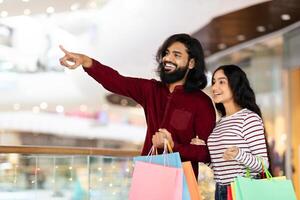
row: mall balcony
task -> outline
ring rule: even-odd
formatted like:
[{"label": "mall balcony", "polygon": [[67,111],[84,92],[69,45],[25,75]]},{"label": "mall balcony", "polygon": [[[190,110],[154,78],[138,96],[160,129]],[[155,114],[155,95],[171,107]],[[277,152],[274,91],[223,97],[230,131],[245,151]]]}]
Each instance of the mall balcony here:
[{"label": "mall balcony", "polygon": [[82,148],[52,147],[16,146],[0,146],[0,158],[1,162],[0,167],[0,199],[6,200],[11,199],[70,199],[74,200],[97,199],[105,199],[109,200],[120,199],[127,199],[132,175],[133,167],[132,157],[140,154],[140,152],[132,150],[131,151],[110,149]]}]

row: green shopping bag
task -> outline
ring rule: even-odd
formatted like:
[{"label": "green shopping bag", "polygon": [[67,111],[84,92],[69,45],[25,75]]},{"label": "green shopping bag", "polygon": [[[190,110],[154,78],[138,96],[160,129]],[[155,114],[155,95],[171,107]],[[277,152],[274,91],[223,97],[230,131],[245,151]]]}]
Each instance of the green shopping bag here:
[{"label": "green shopping bag", "polygon": [[289,180],[271,178],[269,179],[253,179],[242,177],[237,177],[235,180],[236,186],[235,184],[235,188],[236,200],[296,200],[296,198],[293,186],[291,181]]},{"label": "green shopping bag", "polygon": [[238,177],[234,179],[234,183],[233,185],[235,193],[235,199],[238,200],[296,200],[296,198],[292,182],[284,177],[272,177],[270,173],[263,164],[263,170],[265,171],[267,178],[265,179],[254,179],[247,177]]}]

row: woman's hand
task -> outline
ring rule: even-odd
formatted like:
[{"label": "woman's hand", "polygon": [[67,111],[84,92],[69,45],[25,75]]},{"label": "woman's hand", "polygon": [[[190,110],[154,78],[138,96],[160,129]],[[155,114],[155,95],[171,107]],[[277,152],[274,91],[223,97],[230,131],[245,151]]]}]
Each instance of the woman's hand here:
[{"label": "woman's hand", "polygon": [[[82,54],[74,53],[70,52],[63,48],[63,46],[59,45],[60,49],[66,54],[61,58],[59,60],[61,65],[62,65],[70,69],[75,69],[80,66],[82,65],[84,67],[88,68],[92,66],[92,59],[87,56]],[[71,64],[72,63],[74,64]]]},{"label": "woman's hand", "polygon": [[164,139],[167,139],[172,149],[174,147],[174,143],[170,132],[167,130],[162,128],[158,130],[159,131],[155,133],[152,137],[152,143],[154,147],[159,148],[164,148]]},{"label": "woman's hand", "polygon": [[239,152],[239,147],[235,146],[233,146],[228,148],[227,148],[224,153],[223,156],[224,160],[234,160]]}]

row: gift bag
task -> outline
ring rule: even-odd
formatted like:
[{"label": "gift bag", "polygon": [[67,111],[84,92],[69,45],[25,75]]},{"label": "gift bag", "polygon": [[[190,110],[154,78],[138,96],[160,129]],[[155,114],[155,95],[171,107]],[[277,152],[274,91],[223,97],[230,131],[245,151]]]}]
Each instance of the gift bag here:
[{"label": "gift bag", "polygon": [[238,177],[234,179],[234,188],[236,200],[296,200],[294,189],[291,181],[286,179],[283,177],[275,177],[273,178],[262,162],[263,169],[266,175],[267,179],[254,179],[247,177]]},{"label": "gift bag", "polygon": [[236,189],[237,185],[236,187],[236,182],[233,182],[230,184],[231,188],[232,200],[237,200],[237,195],[240,200],[240,196],[239,195],[241,194],[237,193],[236,194]]},{"label": "gift bag", "polygon": [[242,177],[238,177],[235,179],[236,185],[235,191],[236,193],[236,200],[271,200],[296,200],[296,198],[293,186],[291,181],[289,180],[277,179],[272,178],[268,179],[253,179]]},{"label": "gift bag", "polygon": [[182,200],[182,188],[183,190],[182,184],[183,172],[182,168],[171,167],[149,163],[145,162],[137,161],[134,168],[131,186],[129,193],[129,200],[160,200],[164,199],[173,200]]},{"label": "gift bag", "polygon": [[[141,161],[156,164],[162,165],[166,165],[172,167],[181,168],[182,170],[182,165],[180,156],[178,152],[174,153],[167,153],[169,149],[169,152],[172,152],[172,150],[168,143],[167,142],[164,148],[164,153],[160,155],[152,155],[155,153],[155,149],[152,147],[148,155],[146,156],[140,156],[134,157],[134,162]],[[182,200],[189,200],[191,199],[185,175],[183,175],[183,185],[182,196]]]},{"label": "gift bag", "polygon": [[228,185],[227,188],[227,200],[233,200],[232,196],[232,192],[231,185]]},{"label": "gift bag", "polygon": [[182,164],[184,175],[186,178],[187,183],[190,196],[191,200],[203,200],[203,199],[198,188],[198,185],[194,172],[190,161],[186,162],[183,162]]}]

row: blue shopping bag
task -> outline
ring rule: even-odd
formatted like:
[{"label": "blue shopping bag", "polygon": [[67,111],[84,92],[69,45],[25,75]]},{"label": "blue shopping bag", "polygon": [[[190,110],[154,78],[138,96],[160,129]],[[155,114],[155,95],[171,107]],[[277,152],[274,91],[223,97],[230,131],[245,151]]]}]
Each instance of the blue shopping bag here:
[{"label": "blue shopping bag", "polygon": [[[134,162],[139,161],[162,165],[179,168],[182,168],[182,165],[180,156],[178,152],[174,153],[164,153],[160,155],[154,155],[140,156],[134,157]],[[191,199],[190,196],[186,179],[186,178],[183,174],[183,185],[182,200],[189,200]]]}]

